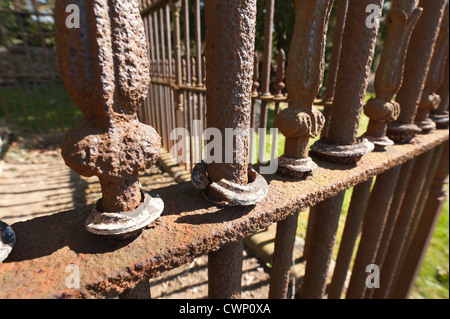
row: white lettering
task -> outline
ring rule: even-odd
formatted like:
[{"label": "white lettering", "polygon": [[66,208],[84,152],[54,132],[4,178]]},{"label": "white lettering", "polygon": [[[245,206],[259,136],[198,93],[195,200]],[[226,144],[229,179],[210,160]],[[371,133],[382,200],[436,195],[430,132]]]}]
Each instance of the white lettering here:
[{"label": "white lettering", "polygon": [[366,19],[366,26],[369,28],[379,28],[380,24],[381,12],[382,12],[380,7],[374,4],[371,4],[366,7],[366,13],[370,13]]},{"label": "white lettering", "polygon": [[371,264],[366,267],[366,272],[371,274],[367,275],[366,282],[366,287],[370,289],[376,288],[380,288],[380,271],[379,266],[374,264]]},{"label": "white lettering", "polygon": [[71,13],[67,16],[66,21],[66,27],[70,29],[75,29],[73,28],[79,29],[80,27],[80,9],[78,5],[75,4],[71,4],[66,7],[66,13]]}]

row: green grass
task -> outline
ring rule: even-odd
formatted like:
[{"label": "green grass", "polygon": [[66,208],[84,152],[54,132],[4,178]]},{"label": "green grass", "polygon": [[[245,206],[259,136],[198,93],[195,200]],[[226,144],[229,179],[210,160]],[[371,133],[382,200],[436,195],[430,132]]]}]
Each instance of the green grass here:
[{"label": "green grass", "polygon": [[[27,84],[23,83],[16,86],[0,86],[0,103],[4,100],[10,118],[7,124],[17,132],[28,133],[33,132],[43,133],[47,130],[50,132],[59,132],[69,128],[72,128],[81,121],[82,113],[77,107],[73,105],[68,94],[62,84]],[[3,108],[0,109],[1,118],[6,120],[6,115]]]},{"label": "green grass", "polygon": [[446,201],[429,248],[427,252],[413,291],[412,290],[411,298],[444,299],[449,299],[449,201],[448,196]]}]

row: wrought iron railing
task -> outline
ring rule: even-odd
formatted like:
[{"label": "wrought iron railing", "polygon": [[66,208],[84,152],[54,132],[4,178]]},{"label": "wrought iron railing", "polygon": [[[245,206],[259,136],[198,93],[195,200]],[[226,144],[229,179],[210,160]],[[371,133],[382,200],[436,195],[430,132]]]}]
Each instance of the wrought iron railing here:
[{"label": "wrought iron railing", "polygon": [[[240,298],[243,238],[276,222],[277,227],[270,282],[269,298],[286,298],[299,213],[310,207],[304,253],[306,265],[301,298],[406,298],[410,292],[446,196],[445,185],[448,174],[448,68],[443,72],[448,59],[448,3],[443,0],[394,0],[387,18],[387,35],[375,81],[376,97],[364,104],[379,29],[368,21],[371,9],[381,9],[383,0],[339,1],[331,73],[322,115],[314,106],[323,81],[325,43],[332,0],[296,0],[296,22],[284,80],[284,57],[280,50],[274,94],[269,89],[270,50],[264,50],[261,95],[256,84],[254,50],[256,0],[205,1],[205,40],[201,39],[201,1],[194,1],[194,47],[190,38],[189,1],[139,1],[102,1],[82,1],[60,0],[56,9],[57,41],[61,75],[73,99],[86,116],[81,126],[67,133],[62,152],[69,166],[81,174],[98,176],[102,184],[103,199],[81,212],[62,213],[13,225],[18,241],[9,257],[0,267],[0,297],[60,297],[64,298],[128,296],[137,286],[149,295],[148,279],[208,253],[209,298]],[[170,138],[170,131],[179,126],[190,131],[193,119],[202,120],[202,129],[215,128],[224,135],[227,128],[248,132],[256,115],[253,101],[257,100],[289,103],[275,117],[276,126],[286,138],[285,152],[276,173],[262,176],[248,164],[248,134],[242,144],[232,139],[232,161],[227,163],[204,161],[192,166],[194,187],[191,183],[174,184],[148,193],[139,189],[137,172],[154,164],[160,139],[151,126],[161,135],[162,146],[168,150],[177,142]],[[331,283],[328,278],[345,191],[354,187]],[[74,2],[81,8],[81,29],[67,29],[65,7]],[[66,269],[69,264],[77,265],[83,273],[80,288],[66,288]],[[379,269],[379,287],[367,286],[368,265]],[[365,136],[358,137],[359,120],[364,111],[371,120]],[[199,153],[204,142],[200,133],[197,141],[188,141]],[[269,37],[272,1],[267,1],[267,24]],[[263,126],[267,123],[265,105],[260,112]],[[310,139],[320,136],[319,140],[310,146]],[[228,146],[221,140],[223,156]]]}]

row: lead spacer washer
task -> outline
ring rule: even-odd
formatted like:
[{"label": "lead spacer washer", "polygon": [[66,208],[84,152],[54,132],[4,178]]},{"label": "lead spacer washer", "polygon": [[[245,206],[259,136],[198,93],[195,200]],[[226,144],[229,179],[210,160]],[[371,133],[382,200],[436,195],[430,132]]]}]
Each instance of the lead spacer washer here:
[{"label": "lead spacer washer", "polygon": [[366,154],[371,153],[375,149],[375,145],[367,139],[361,137],[357,139],[357,143],[352,145],[338,145],[330,144],[323,140],[320,140],[311,146],[311,151],[315,154],[328,160],[339,163],[348,164],[355,164]]},{"label": "lead spacer washer", "polygon": [[89,232],[97,235],[108,236],[124,239],[137,235],[147,226],[158,218],[159,218],[164,208],[164,202],[157,194],[146,192],[141,190],[143,200],[141,204],[134,210],[127,212],[102,212],[102,199],[99,199],[93,208],[85,223],[85,227]]},{"label": "lead spacer washer", "polygon": [[223,179],[218,182],[213,182],[211,183],[207,175],[207,164],[203,161],[196,165],[193,171],[191,180],[194,187],[203,190],[203,193],[206,199],[218,205],[225,206],[249,206],[254,205],[264,199],[268,192],[268,185],[263,176],[258,173],[252,168],[248,166],[248,184],[239,184]]},{"label": "lead spacer washer", "polygon": [[4,261],[8,256],[12,250],[16,240],[15,234],[12,228],[7,224],[1,221],[0,222],[0,263]]}]

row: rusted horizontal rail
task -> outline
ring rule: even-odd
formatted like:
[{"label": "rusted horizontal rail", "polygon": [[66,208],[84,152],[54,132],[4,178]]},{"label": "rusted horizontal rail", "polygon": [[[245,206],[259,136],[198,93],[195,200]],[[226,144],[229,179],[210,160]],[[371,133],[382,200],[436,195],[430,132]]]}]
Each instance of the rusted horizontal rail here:
[{"label": "rusted horizontal rail", "polygon": [[[269,193],[265,199],[253,207],[220,208],[211,204],[188,183],[170,185],[153,191],[161,196],[166,205],[163,215],[134,241],[120,243],[111,239],[96,238],[85,230],[83,224],[88,212],[64,212],[12,225],[17,237],[17,242],[12,253],[0,267],[0,298],[58,298],[103,297],[119,294],[135,285],[145,277],[156,277],[161,273],[177,267],[209,252],[216,251],[228,243],[235,242],[247,235],[334,196],[348,189],[428,151],[447,141],[449,137],[449,130],[437,130],[428,135],[417,136],[413,144],[388,146],[385,152],[375,152],[365,155],[356,166],[330,163],[315,159],[318,166],[312,177],[305,181],[281,177],[277,175],[266,176],[269,186]],[[66,271],[69,264],[79,266],[81,289],[67,289],[66,280],[71,273]]]},{"label": "rusted horizontal rail", "polygon": [[[173,82],[164,81],[156,79],[152,79],[150,83],[169,87],[176,91],[188,91],[202,93],[206,93],[207,90],[206,87],[200,87],[184,85],[178,85]],[[286,103],[290,100],[287,94],[283,96],[265,95],[260,94],[256,94],[251,96],[253,99],[257,99],[268,102],[275,102],[280,103],[284,102]],[[325,101],[321,99],[315,99],[314,104],[316,106],[323,106],[327,107],[331,105],[329,101]]]}]

